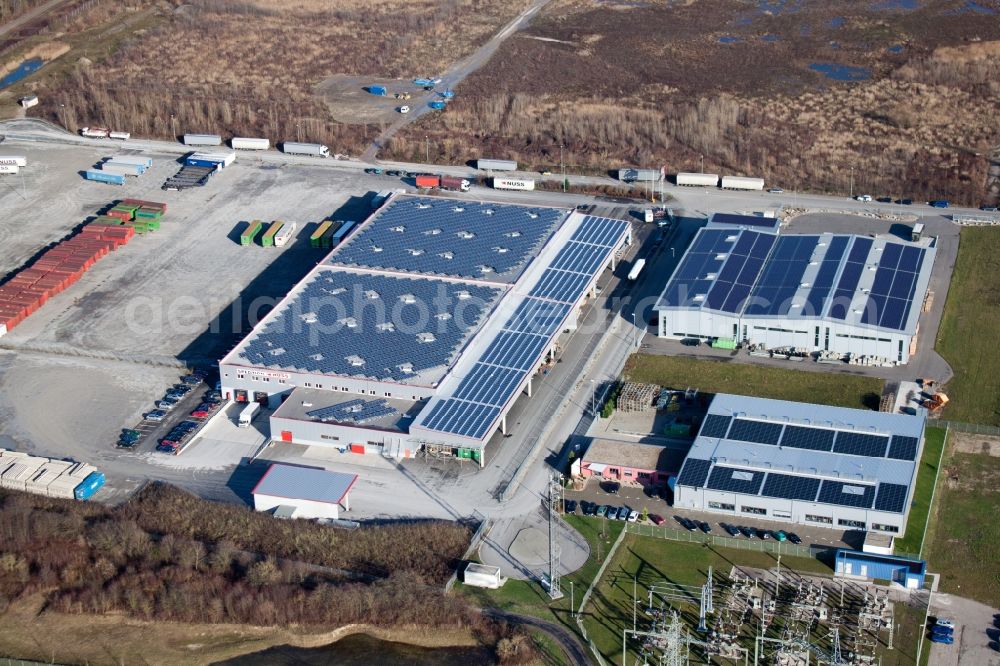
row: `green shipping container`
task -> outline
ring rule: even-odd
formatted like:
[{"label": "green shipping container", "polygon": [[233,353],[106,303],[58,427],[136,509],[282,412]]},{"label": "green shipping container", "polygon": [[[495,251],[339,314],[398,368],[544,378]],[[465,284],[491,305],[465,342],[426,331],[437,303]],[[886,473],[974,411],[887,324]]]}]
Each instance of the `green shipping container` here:
[{"label": "green shipping container", "polygon": [[343,225],[344,221],[331,221],[331,225],[321,238],[321,247],[324,249],[330,249],[333,245],[333,237]]},{"label": "green shipping container", "polygon": [[157,218],[156,220],[151,219],[149,220],[144,220],[145,223],[148,231],[155,231],[160,229],[160,222]]},{"label": "green shipping container", "polygon": [[114,209],[127,211],[133,213],[138,210],[140,206],[136,204],[129,204],[120,202],[114,206]]},{"label": "green shipping container", "polygon": [[274,237],[282,227],[284,223],[281,221],[273,221],[262,237],[261,242],[262,246],[266,247],[270,247],[274,245]]},{"label": "green shipping container", "polygon": [[324,221],[310,237],[310,244],[312,248],[322,248],[322,239],[333,223],[330,221]]},{"label": "green shipping container", "polygon": [[471,451],[465,448],[461,448],[457,451],[459,451],[459,457],[462,459],[467,459],[471,458]]},{"label": "green shipping container", "polygon": [[125,225],[134,228],[136,234],[142,235],[147,232],[148,228],[145,222],[138,222],[132,221],[125,224]]},{"label": "green shipping container", "polygon": [[159,220],[162,215],[162,211],[153,209],[141,208],[135,213],[135,218],[150,219]]},{"label": "green shipping container", "polygon": [[471,452],[471,457],[474,461],[479,462],[481,461],[481,450],[477,449],[473,449]]},{"label": "green shipping container", "polygon": [[252,245],[256,237],[262,229],[262,222],[259,220],[253,220],[246,230],[240,236],[241,245],[246,246]]},{"label": "green shipping container", "polygon": [[91,223],[94,224],[106,226],[119,226],[123,224],[123,220],[115,217],[105,216],[99,216]]}]

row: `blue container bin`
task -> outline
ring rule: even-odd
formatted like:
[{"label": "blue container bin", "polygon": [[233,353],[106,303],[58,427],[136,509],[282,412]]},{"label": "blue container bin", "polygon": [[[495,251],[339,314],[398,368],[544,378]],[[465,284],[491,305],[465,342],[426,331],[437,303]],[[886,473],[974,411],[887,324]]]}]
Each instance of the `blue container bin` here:
[{"label": "blue container bin", "polygon": [[85,179],[93,181],[119,185],[124,185],[125,181],[125,176],[123,175],[93,170],[87,170],[85,173]]},{"label": "blue container bin", "polygon": [[74,490],[74,495],[77,500],[86,500],[92,497],[105,483],[105,475],[101,472],[93,472],[84,479]]}]

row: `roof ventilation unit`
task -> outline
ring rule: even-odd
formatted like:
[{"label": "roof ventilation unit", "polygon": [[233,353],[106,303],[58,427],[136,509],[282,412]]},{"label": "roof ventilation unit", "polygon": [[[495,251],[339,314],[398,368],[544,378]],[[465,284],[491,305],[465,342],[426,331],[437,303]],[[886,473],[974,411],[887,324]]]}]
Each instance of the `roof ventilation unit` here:
[{"label": "roof ventilation unit", "polygon": [[366,290],[364,293],[365,298],[368,300],[376,300],[380,298],[379,292],[372,290]]},{"label": "roof ventilation unit", "polygon": [[464,212],[464,207],[459,206],[455,206],[452,210],[457,213]]},{"label": "roof ventilation unit", "polygon": [[462,230],[457,233],[458,237],[464,239],[471,239],[475,238],[475,234],[471,232]]},{"label": "roof ventilation unit", "polygon": [[397,369],[401,372],[405,374],[414,374],[414,367],[412,363],[407,362],[397,365]]},{"label": "roof ventilation unit", "polygon": [[505,247],[501,246],[497,246],[491,249],[494,249],[492,250],[500,254],[504,254],[510,251],[509,250],[509,249]]},{"label": "roof ventilation unit", "polygon": [[430,229],[423,232],[425,236],[426,235],[433,236],[438,235],[442,233],[442,230],[439,228],[433,228],[435,229]]},{"label": "roof ventilation unit", "polygon": [[439,257],[443,259],[450,260],[454,258],[454,254],[450,251],[446,251],[438,254]]},{"label": "roof ventilation unit", "polygon": [[353,317],[346,317],[339,320],[338,323],[349,328],[357,328],[357,320]]},{"label": "roof ventilation unit", "polygon": [[482,212],[487,215],[493,215],[495,211],[491,208],[487,208],[482,210]]},{"label": "roof ventilation unit", "polygon": [[424,250],[419,248],[408,248],[406,251],[412,256],[416,257],[424,254]]},{"label": "roof ventilation unit", "polygon": [[511,238],[513,238],[522,237],[522,232],[515,230],[512,231],[508,232],[504,235]]},{"label": "roof ventilation unit", "polygon": [[433,333],[427,332],[422,332],[417,335],[418,341],[422,343],[432,343],[436,341],[436,338]]},{"label": "roof ventilation unit", "polygon": [[376,245],[371,246],[371,251],[375,253],[379,253],[383,251],[383,247]]},{"label": "roof ventilation unit", "polygon": [[395,325],[390,322],[381,322],[376,327],[378,331],[385,332],[391,332],[395,331]]},{"label": "roof ventilation unit", "polygon": [[309,324],[316,323],[318,320],[317,314],[312,312],[308,312],[301,315],[300,316],[303,322]]},{"label": "roof ventilation unit", "polygon": [[390,228],[390,230],[398,233],[402,233],[405,232],[406,227],[403,225],[398,225]]},{"label": "roof ventilation unit", "polygon": [[345,357],[345,361],[349,364],[354,367],[361,367],[366,363],[362,357],[356,355],[352,355]]},{"label": "roof ventilation unit", "polygon": [[432,205],[427,203],[418,203],[417,206],[418,209],[428,209],[432,207]]},{"label": "roof ventilation unit", "polygon": [[416,302],[416,298],[415,295],[407,293],[409,294],[404,294],[399,297],[401,301],[406,304],[412,304]]},{"label": "roof ventilation unit", "polygon": [[470,292],[466,290],[460,290],[455,293],[455,297],[461,300],[466,300],[471,298],[472,296]]}]

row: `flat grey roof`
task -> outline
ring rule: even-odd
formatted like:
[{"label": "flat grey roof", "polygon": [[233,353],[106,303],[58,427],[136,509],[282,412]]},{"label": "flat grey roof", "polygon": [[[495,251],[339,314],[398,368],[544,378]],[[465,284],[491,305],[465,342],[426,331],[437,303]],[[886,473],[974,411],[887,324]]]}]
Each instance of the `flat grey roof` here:
[{"label": "flat grey roof", "polygon": [[276,463],[271,466],[252,491],[254,495],[264,495],[290,499],[298,499],[336,504],[341,502],[357,480],[358,475],[342,473],[315,468],[300,467]]},{"label": "flat grey roof", "polygon": [[682,452],[670,449],[662,445],[606,439],[593,439],[583,455],[583,463],[595,463],[613,466],[659,471],[669,471],[677,468],[684,456]]},{"label": "flat grey roof", "polygon": [[[408,432],[409,426],[426,401],[422,400],[415,401],[361,396],[355,393],[342,392],[334,390],[296,387],[274,413],[274,418],[282,418],[320,423],[332,423],[355,427],[402,432]],[[360,410],[354,411],[354,406],[344,407],[348,403],[357,403],[359,400],[364,402]]]}]

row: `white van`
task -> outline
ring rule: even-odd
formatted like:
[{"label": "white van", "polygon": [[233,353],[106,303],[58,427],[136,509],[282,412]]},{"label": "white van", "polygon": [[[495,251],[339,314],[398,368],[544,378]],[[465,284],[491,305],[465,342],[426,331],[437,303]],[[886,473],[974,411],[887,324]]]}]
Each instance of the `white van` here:
[{"label": "white van", "polygon": [[239,416],[238,423],[238,427],[243,428],[249,427],[259,412],[260,410],[260,403],[252,402],[243,409]]}]

